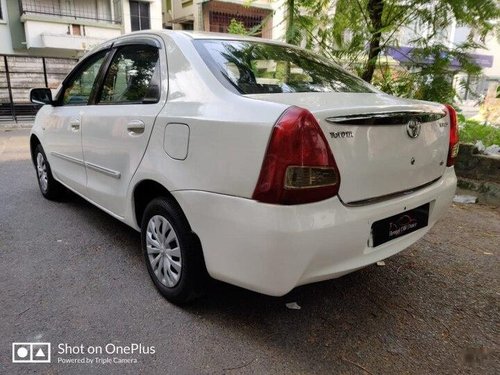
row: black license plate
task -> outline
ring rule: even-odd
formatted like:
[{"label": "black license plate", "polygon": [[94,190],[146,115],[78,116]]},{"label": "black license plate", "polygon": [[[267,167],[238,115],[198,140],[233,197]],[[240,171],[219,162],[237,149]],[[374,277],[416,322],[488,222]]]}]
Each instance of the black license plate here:
[{"label": "black license plate", "polygon": [[372,224],[372,230],[373,246],[375,247],[394,239],[405,235],[411,233],[428,225],[429,210],[430,204],[426,204],[411,210],[377,221]]}]

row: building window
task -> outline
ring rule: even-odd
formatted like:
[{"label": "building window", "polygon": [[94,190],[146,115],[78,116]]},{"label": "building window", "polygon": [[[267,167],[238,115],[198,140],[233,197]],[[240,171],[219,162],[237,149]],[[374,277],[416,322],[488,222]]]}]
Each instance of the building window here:
[{"label": "building window", "polygon": [[194,30],[194,22],[184,22],[186,23],[181,23],[182,30]]},{"label": "building window", "polygon": [[0,5],[0,20],[3,20],[2,7],[1,2]]},{"label": "building window", "polygon": [[84,25],[80,25],[72,24],[71,27],[71,35],[78,36],[85,36],[85,27]]},{"label": "building window", "polygon": [[[25,15],[31,14],[47,16],[57,16],[70,17],[75,19],[85,19],[95,21],[101,21],[115,23],[121,23],[121,1],[115,0],[18,0],[21,15]],[[16,2],[15,0],[11,2]]]},{"label": "building window", "polygon": [[136,1],[129,1],[130,5],[131,27],[132,31],[134,31],[150,29],[150,5],[148,2]]}]

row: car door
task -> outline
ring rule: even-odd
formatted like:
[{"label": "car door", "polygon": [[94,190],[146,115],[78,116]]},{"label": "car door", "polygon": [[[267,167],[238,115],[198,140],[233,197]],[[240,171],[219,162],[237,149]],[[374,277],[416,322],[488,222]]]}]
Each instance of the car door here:
[{"label": "car door", "polygon": [[113,56],[109,61],[93,105],[88,107],[82,117],[83,134],[82,139],[83,151],[87,175],[87,190],[90,198],[97,204],[122,218],[126,207],[125,202],[128,186],[145,152],[154,122],[166,99],[166,88],[162,86],[162,77],[166,77],[166,57],[159,40],[141,37],[114,43]]},{"label": "car door", "polygon": [[95,86],[97,76],[108,52],[104,50],[92,55],[81,62],[66,79],[54,104],[47,115],[52,120],[47,122],[44,131],[44,146],[47,152],[52,171],[56,178],[79,193],[84,194],[86,190],[86,172],[83,159],[81,123],[81,119]]}]

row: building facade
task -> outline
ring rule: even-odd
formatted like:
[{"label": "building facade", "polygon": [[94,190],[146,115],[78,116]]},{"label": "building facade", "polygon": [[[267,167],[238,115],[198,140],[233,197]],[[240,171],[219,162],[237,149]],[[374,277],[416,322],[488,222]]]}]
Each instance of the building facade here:
[{"label": "building facade", "polygon": [[[462,73],[458,74],[455,80],[455,86],[459,96],[463,100],[480,101],[488,97],[494,97],[496,94],[496,90],[500,82],[500,44],[498,38],[493,34],[489,34],[483,42],[474,37],[475,41],[484,45],[484,48],[478,48],[470,52],[471,56],[478,65],[482,67],[481,75],[474,77],[469,77]],[[464,43],[471,34],[471,28],[463,26],[456,26],[454,29],[452,43],[457,44]],[[470,87],[465,87],[460,82],[468,82]]]},{"label": "building facade", "polygon": [[142,0],[138,1],[128,0],[0,0],[0,54],[77,58],[96,45],[106,40],[128,32],[144,29],[162,29],[162,0]]},{"label": "building facade", "polygon": [[[477,48],[469,51],[469,58],[483,70],[480,75],[472,77],[460,71],[460,65],[458,61],[452,61],[450,68],[455,71],[454,82],[454,87],[457,93],[459,100],[477,102],[483,98],[496,92],[496,89],[500,82],[500,44],[495,34],[488,35],[484,41],[479,40],[474,34],[470,27],[458,25],[454,20],[448,27],[435,35],[429,27],[418,24],[414,22],[405,28],[401,29],[397,38],[399,42],[399,47],[389,48],[388,54],[404,66],[407,62],[411,60],[412,47],[413,41],[423,37],[427,38],[431,37],[433,43],[445,45],[449,48],[453,48],[459,46],[471,38],[480,45],[484,45],[484,48]],[[433,6],[430,1],[429,6]],[[467,85],[463,85],[466,81]]]},{"label": "building facade", "polygon": [[29,102],[29,90],[34,87],[47,87],[55,90],[64,78],[74,66],[78,58],[95,46],[109,39],[131,31],[162,28],[162,0],[0,0],[0,120],[17,120],[33,116],[38,108]]},{"label": "building facade", "polygon": [[[271,39],[283,39],[285,32],[285,26],[283,20],[283,0],[255,0],[251,1],[245,0],[163,0],[164,9],[163,16],[164,28],[170,28],[176,30],[188,30],[205,31],[225,33],[228,29],[231,20],[234,19],[242,23],[247,30],[257,27],[257,31],[255,36]],[[258,25],[262,25],[261,29]]]}]

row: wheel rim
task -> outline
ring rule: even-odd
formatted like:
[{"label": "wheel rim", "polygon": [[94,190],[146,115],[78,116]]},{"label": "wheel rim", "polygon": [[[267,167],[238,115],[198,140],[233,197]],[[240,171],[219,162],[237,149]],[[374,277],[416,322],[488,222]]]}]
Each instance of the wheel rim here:
[{"label": "wheel rim", "polygon": [[179,282],[182,269],[182,258],[178,238],[173,228],[167,219],[160,215],[154,215],[148,222],[146,234],[146,243],[148,258],[152,269],[158,280],[164,285],[168,287],[174,287]]},{"label": "wheel rim", "polygon": [[37,169],[38,177],[42,190],[45,191],[47,190],[48,182],[47,164],[44,157],[41,153],[38,153],[37,158]]}]

